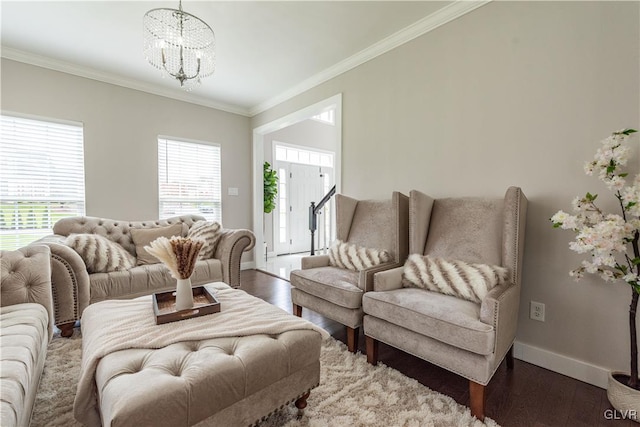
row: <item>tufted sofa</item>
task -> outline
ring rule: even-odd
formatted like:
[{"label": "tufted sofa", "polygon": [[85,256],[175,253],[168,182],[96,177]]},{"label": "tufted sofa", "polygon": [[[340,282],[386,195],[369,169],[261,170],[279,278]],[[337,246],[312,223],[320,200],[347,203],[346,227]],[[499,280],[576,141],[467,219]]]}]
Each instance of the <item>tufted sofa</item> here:
[{"label": "tufted sofa", "polygon": [[48,344],[52,338],[53,308],[51,285],[51,269],[49,248],[45,246],[30,246],[16,251],[0,251],[0,346],[2,350],[0,354],[0,364],[1,380],[0,425],[4,427],[29,425],[35,397],[44,365]]},{"label": "tufted sofa", "polygon": [[[116,271],[108,273],[89,273],[81,257],[72,249],[62,243],[69,234],[95,233],[103,236],[121,245],[135,257],[136,249],[130,230],[162,227],[179,223],[183,224],[182,235],[186,236],[189,228],[197,221],[205,220],[200,215],[185,215],[162,220],[132,222],[93,217],[72,217],[59,220],[53,227],[54,234],[39,240],[33,244],[44,244],[50,247],[52,262],[52,282],[55,324],[62,332],[62,336],[71,336],[75,322],[80,319],[83,311],[89,304],[108,299],[128,299],[163,291],[174,289],[177,281],[172,278],[167,268],[161,263],[137,266],[125,271]],[[240,287],[240,265],[243,252],[251,250],[255,243],[255,237],[251,231],[242,229],[223,229],[213,258],[198,261],[191,279],[194,286],[217,281],[222,281],[234,287]]]}]

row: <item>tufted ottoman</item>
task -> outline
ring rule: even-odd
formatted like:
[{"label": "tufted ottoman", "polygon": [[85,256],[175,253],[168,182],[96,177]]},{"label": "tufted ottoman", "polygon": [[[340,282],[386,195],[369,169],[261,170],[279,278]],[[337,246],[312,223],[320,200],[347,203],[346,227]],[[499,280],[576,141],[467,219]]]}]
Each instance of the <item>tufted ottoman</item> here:
[{"label": "tufted ottoman", "polygon": [[[75,417],[85,424],[111,426],[245,426],[255,424],[276,410],[293,401],[299,409],[304,409],[309,391],[319,383],[321,333],[309,325],[274,334],[267,333],[245,334],[254,327],[238,326],[240,336],[227,336],[214,338],[192,339],[199,325],[209,331],[217,322],[224,328],[226,315],[233,317],[233,310],[237,308],[247,324],[273,321],[288,324],[295,317],[238,289],[233,289],[222,283],[211,284],[221,305],[220,313],[163,325],[140,324],[137,320],[131,327],[139,334],[141,347],[155,347],[154,328],[161,331],[161,335],[171,335],[176,328],[185,339],[159,348],[131,348],[110,352],[96,361],[94,384],[100,420],[81,417],[82,397],[76,396]],[[143,301],[145,306],[151,306],[150,296],[133,300],[104,301],[87,308],[90,324],[86,329],[85,314],[82,319],[83,347],[83,367],[78,392],[87,395],[81,391],[88,345],[99,347],[116,335],[96,329],[96,319],[102,319],[113,328],[119,323],[109,319],[114,310],[122,309],[125,316],[139,316],[136,302]],[[251,312],[256,312],[258,318],[252,320]],[[241,305],[251,308],[242,311]],[[98,341],[94,335],[102,335]]]}]

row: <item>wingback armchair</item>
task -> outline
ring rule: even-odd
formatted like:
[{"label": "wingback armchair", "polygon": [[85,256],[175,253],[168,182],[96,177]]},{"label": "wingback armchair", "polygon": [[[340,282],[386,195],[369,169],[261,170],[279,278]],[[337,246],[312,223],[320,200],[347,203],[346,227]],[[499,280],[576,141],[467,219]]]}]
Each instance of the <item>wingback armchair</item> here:
[{"label": "wingback armchair", "polygon": [[379,340],[469,379],[471,414],[484,420],[485,387],[506,355],[508,369],[513,367],[512,347],[516,333],[520,294],[527,200],[520,188],[510,187],[503,198],[456,198],[434,199],[415,190],[410,193],[409,253],[473,263],[501,266],[507,269],[505,282],[492,288],[479,303],[415,287],[403,287],[403,267],[375,274],[373,291],[363,295],[364,329],[368,362],[377,364]]},{"label": "wingback armchair", "polygon": [[358,345],[358,337],[363,315],[362,304],[362,297],[364,293],[373,289],[373,273],[401,266],[408,254],[408,197],[398,192],[394,192],[390,200],[357,200],[340,194],[336,195],[336,207],[337,239],[366,248],[389,251],[392,259],[379,265],[357,271],[330,265],[329,255],[319,255],[302,258],[301,269],[292,271],[290,277],[292,287],[291,291],[294,314],[302,316],[302,307],[306,307],[338,322],[347,327],[347,344],[350,352],[356,352]]}]

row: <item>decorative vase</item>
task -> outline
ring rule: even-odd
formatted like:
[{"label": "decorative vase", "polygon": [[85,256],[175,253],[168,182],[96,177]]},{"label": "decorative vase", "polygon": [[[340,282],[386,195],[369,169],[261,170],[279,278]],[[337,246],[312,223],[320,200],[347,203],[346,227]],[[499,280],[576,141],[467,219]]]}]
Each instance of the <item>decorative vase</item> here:
[{"label": "decorative vase", "polygon": [[622,372],[615,372],[609,372],[608,381],[607,396],[610,403],[620,414],[625,419],[630,419],[640,424],[640,390],[636,390],[619,381],[625,377],[628,378],[629,376]]},{"label": "decorative vase", "polygon": [[193,294],[190,277],[186,279],[177,279],[176,298],[176,311],[180,311],[190,309],[194,307],[193,298]]}]

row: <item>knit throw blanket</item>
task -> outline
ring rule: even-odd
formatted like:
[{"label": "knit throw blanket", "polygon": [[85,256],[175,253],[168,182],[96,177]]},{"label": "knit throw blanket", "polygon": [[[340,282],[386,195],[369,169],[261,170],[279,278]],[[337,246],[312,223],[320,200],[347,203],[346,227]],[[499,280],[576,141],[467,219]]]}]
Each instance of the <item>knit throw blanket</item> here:
[{"label": "knit throw blanket", "polygon": [[160,325],[156,325],[150,296],[131,300],[109,300],[90,305],[83,313],[81,323],[83,337],[81,371],[74,404],[74,416],[80,422],[88,426],[101,426],[101,419],[97,402],[97,390],[95,378],[96,369],[101,359],[111,353],[127,349],[158,349],[178,342],[195,341],[218,338],[246,336],[262,334],[275,335],[294,330],[315,330],[325,338],[329,336],[327,332],[306,320],[294,316],[260,299],[220,282],[209,285],[221,305],[221,311],[214,314]]}]

